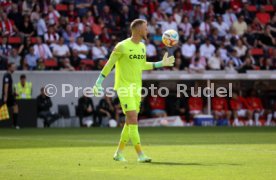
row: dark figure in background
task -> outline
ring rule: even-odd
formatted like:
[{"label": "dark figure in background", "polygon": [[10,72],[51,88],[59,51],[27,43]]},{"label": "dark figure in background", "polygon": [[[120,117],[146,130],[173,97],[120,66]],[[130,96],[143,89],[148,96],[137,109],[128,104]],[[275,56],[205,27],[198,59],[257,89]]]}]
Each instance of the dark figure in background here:
[{"label": "dark figure in background", "polygon": [[104,96],[104,98],[100,100],[99,104],[97,110],[98,108],[98,115],[99,121],[99,125],[104,126],[108,126],[108,124],[109,120],[113,118],[114,116],[115,110],[113,102],[112,103],[112,98],[107,96]]},{"label": "dark figure in background", "polygon": [[8,104],[7,105],[10,110],[12,107],[12,113],[13,127],[17,128],[15,129],[20,129],[20,126],[19,128],[17,120],[18,114],[18,106],[16,102],[16,96],[15,92],[13,88],[13,82],[12,75],[16,68],[16,65],[13,63],[9,63],[7,72],[4,74],[2,84],[3,84],[2,93],[2,99],[4,104]]},{"label": "dark figure in background", "polygon": [[50,109],[52,106],[52,102],[50,98],[45,93],[44,87],[41,88],[41,93],[37,98],[37,105],[38,117],[42,118],[44,121],[44,127],[50,127],[51,124],[56,121],[59,117],[60,116],[56,113],[52,113],[50,110]]},{"label": "dark figure in background", "polygon": [[83,122],[83,118],[86,117],[90,116],[94,118],[93,119],[94,123],[96,123],[96,112],[94,108],[93,100],[84,94],[83,96],[79,98],[78,103],[78,115],[81,128],[82,127],[84,126]]}]

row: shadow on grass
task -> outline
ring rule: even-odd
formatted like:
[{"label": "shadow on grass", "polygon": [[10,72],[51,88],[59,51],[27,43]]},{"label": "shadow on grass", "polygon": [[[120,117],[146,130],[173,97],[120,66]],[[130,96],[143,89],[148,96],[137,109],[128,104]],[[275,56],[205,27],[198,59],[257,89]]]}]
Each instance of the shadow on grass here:
[{"label": "shadow on grass", "polygon": [[205,164],[201,163],[190,163],[174,162],[152,162],[148,164],[158,165],[162,165],[175,166],[218,166],[222,165],[229,166],[240,166],[243,164],[227,163],[208,163],[210,164],[206,163]]}]

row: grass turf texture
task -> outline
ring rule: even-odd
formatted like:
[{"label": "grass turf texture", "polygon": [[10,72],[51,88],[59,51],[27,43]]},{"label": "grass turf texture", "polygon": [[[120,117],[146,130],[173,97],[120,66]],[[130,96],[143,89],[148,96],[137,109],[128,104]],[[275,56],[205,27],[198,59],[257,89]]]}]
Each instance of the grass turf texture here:
[{"label": "grass turf texture", "polygon": [[131,145],[126,148],[125,155],[128,161],[127,163],[117,162],[113,161],[112,157],[116,148],[121,129],[92,128],[88,129],[22,129],[18,131],[11,129],[0,129],[0,179],[98,179],[126,179],[130,180],[139,179],[213,179],[229,179],[233,180],[238,179],[276,179],[276,128],[270,128],[266,127],[258,128],[200,128],[194,127],[192,128],[146,128],[140,129],[142,144],[147,155],[153,158],[153,162],[149,164],[141,164],[136,162],[137,158],[134,150]]}]

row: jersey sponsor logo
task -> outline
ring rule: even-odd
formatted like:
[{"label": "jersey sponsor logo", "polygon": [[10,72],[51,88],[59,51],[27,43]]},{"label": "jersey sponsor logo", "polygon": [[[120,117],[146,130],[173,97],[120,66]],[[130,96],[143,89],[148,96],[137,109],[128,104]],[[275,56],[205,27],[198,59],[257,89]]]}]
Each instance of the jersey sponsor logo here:
[{"label": "jersey sponsor logo", "polygon": [[137,59],[135,60],[145,59],[145,55],[139,55],[131,54],[130,56],[129,54],[129,59]]}]

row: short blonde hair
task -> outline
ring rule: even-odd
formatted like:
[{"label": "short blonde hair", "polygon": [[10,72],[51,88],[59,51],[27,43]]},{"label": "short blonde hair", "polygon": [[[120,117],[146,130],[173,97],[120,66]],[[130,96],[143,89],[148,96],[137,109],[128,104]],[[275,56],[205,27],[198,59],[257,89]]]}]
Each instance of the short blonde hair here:
[{"label": "short blonde hair", "polygon": [[131,22],[130,27],[131,31],[132,31],[137,27],[143,24],[143,23],[147,23],[147,21],[143,19],[136,19]]}]

